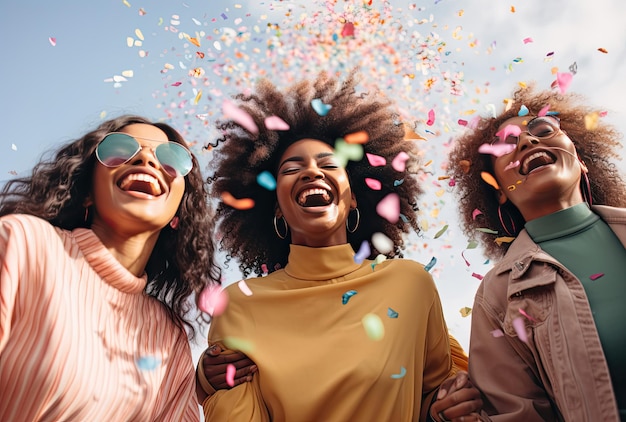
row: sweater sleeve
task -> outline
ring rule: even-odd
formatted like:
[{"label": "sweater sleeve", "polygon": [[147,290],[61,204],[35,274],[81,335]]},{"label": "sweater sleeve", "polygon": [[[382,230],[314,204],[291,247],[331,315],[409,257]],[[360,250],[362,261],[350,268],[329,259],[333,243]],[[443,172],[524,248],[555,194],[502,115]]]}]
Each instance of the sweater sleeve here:
[{"label": "sweater sleeve", "polygon": [[491,332],[498,329],[504,331],[502,326],[496,317],[489,312],[482,295],[485,284],[481,284],[477,292],[472,310],[472,320],[471,327],[469,373],[472,381],[483,394],[484,399],[484,409],[491,417],[492,421],[522,421],[537,422],[557,419],[546,393],[532,370],[517,351],[514,342],[519,341],[508,336],[494,337]]},{"label": "sweater sleeve", "polygon": [[171,353],[167,363],[167,369],[165,375],[161,384],[159,393],[156,400],[154,416],[151,420],[164,422],[173,421],[194,422],[199,421],[200,414],[195,391],[195,373],[191,357],[191,350],[185,334],[182,331],[177,340],[173,342]]}]

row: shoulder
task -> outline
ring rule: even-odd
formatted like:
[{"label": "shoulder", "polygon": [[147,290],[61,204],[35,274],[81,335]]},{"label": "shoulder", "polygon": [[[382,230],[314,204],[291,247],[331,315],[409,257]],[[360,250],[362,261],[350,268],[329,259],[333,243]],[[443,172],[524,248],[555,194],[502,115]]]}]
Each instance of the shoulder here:
[{"label": "shoulder", "polygon": [[386,278],[394,281],[405,280],[422,288],[427,287],[432,290],[436,290],[436,286],[432,276],[425,268],[425,265],[414,260],[401,258],[392,258],[374,266],[374,273],[378,272],[382,275],[384,274]]},{"label": "shoulder", "polygon": [[35,216],[23,214],[11,214],[0,217],[0,232],[2,233],[2,237],[15,236],[23,237],[29,241],[29,243],[40,238],[43,238],[60,230],[45,220]]}]

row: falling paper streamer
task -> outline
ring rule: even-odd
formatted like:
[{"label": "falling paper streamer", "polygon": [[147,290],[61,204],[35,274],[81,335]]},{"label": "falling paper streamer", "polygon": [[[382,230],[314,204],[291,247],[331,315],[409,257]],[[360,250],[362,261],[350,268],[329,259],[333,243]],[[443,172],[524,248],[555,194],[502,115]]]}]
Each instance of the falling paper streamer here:
[{"label": "falling paper streamer", "polygon": [[220,315],[225,311],[228,303],[228,296],[221,286],[215,285],[209,285],[203,289],[198,299],[198,308],[202,311],[213,317]]},{"label": "falling paper streamer", "polygon": [[222,111],[225,117],[233,120],[240,125],[253,134],[258,134],[258,128],[255,123],[252,117],[246,112],[238,107],[232,102],[229,100],[224,100],[222,107]]},{"label": "falling paper streamer", "polygon": [[349,290],[342,295],[342,304],[347,304],[351,297],[357,294],[357,291],[355,290]]},{"label": "falling paper streamer", "polygon": [[359,264],[363,262],[366,258],[370,256],[371,252],[369,244],[365,239],[361,244],[359,249],[357,253],[355,254],[354,261]]},{"label": "falling paper streamer", "polygon": [[238,282],[238,286],[240,290],[244,295],[248,296],[252,296],[253,293],[245,281],[246,280],[242,280]]},{"label": "falling paper streamer", "polygon": [[391,193],[386,196],[377,204],[376,209],[377,213],[382,217],[389,221],[390,223],[394,224],[398,221],[400,212],[400,200],[398,195],[394,193]]},{"label": "falling paper streamer", "polygon": [[514,239],[515,241],[515,237],[504,236],[502,237],[498,237],[493,241],[499,246],[500,246],[504,243],[511,243]]},{"label": "falling paper streamer", "polygon": [[272,191],[276,189],[276,181],[273,175],[268,171],[264,171],[257,175],[257,183],[264,188],[270,191]]},{"label": "falling paper streamer", "polygon": [[376,315],[371,313],[367,313],[362,319],[362,323],[367,335],[371,340],[378,341],[382,340],[384,336],[384,326],[381,319]]},{"label": "falling paper streamer", "polygon": [[437,262],[437,261],[436,257],[432,257],[430,261],[424,268],[424,270],[428,272],[429,271],[432,269]]},{"label": "falling paper streamer", "polygon": [[528,339],[525,322],[524,321],[522,317],[517,317],[513,319],[512,324],[520,340],[526,343]]},{"label": "falling paper streamer", "polygon": [[484,276],[481,275],[477,273],[474,272],[470,275],[473,277],[479,280],[483,280]]},{"label": "falling paper streamer", "polygon": [[529,114],[529,109],[524,105],[523,104],[520,108],[520,109],[518,112],[518,116],[521,117],[525,116]]},{"label": "falling paper streamer", "polygon": [[397,374],[393,374],[392,373],[391,378],[395,379],[399,379],[404,377],[406,374],[406,368],[403,366],[401,366],[400,372]]}]

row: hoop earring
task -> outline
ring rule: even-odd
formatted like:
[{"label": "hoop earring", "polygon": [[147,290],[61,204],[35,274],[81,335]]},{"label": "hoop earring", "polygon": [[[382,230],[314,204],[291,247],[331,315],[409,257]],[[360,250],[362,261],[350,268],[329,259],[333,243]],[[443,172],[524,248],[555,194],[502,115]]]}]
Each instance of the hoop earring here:
[{"label": "hoop earring", "polygon": [[501,205],[499,205],[498,208],[498,214],[500,222],[505,232],[510,236],[516,236],[516,228],[513,219],[508,212],[505,212],[511,224],[512,228],[511,232],[509,230],[505,224],[502,217]]},{"label": "hoop earring", "polygon": [[360,222],[360,212],[358,209],[358,207],[355,207],[354,211],[356,211],[356,223],[353,229],[350,229],[349,224],[349,218],[346,219],[346,227],[348,232],[353,233],[358,229]]},{"label": "hoop earring", "polygon": [[593,203],[590,182],[586,172],[582,171],[581,184],[581,188],[582,194],[584,199],[590,207]]},{"label": "hoop earring", "polygon": [[84,223],[87,223],[88,222],[89,214],[89,208],[87,205],[85,208],[84,221]]},{"label": "hoop earring", "polygon": [[286,221],[283,216],[280,218],[284,221],[283,222],[285,228],[284,233],[282,236],[278,229],[277,224],[277,218],[278,217],[274,216],[273,221],[275,232],[280,239],[283,240],[287,237],[288,233],[288,226]]}]

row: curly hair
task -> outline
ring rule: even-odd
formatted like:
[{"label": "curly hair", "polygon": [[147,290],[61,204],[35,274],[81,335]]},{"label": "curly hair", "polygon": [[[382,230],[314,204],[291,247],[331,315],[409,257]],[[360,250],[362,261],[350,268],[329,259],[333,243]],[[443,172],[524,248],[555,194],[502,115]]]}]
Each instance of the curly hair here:
[{"label": "curly hair", "polygon": [[[280,240],[274,231],[273,219],[277,200],[275,191],[270,191],[257,184],[257,176],[266,170],[276,177],[280,158],[286,149],[298,140],[310,138],[322,141],[333,147],[336,141],[351,133],[366,131],[370,140],[363,145],[364,152],[384,157],[388,165],[374,167],[369,165],[366,155],[359,161],[349,161],[346,168],[361,216],[361,223],[354,233],[347,232],[349,244],[356,250],[376,232],[382,232],[394,242],[395,248],[387,255],[401,257],[404,244],[403,235],[412,229],[419,233],[417,218],[417,200],[422,191],[412,170],[416,167],[418,153],[414,141],[404,140],[404,129],[398,115],[390,108],[391,102],[378,92],[356,93],[357,73],[354,69],[343,82],[321,71],[314,81],[305,80],[292,85],[282,92],[267,79],[259,80],[254,93],[235,95],[238,106],[250,115],[258,128],[258,133],[251,133],[233,119],[216,122],[224,137],[218,139],[211,167],[215,169],[211,194],[218,199],[225,191],[237,198],[252,198],[256,206],[247,210],[239,210],[220,202],[217,208],[220,248],[227,252],[227,260],[237,258],[243,275],[262,274],[264,263],[269,272],[286,265],[289,251],[290,236]],[[376,213],[376,204],[392,191],[399,195],[401,218],[394,225]],[[264,118],[277,115],[289,125],[289,130],[281,131],[267,129],[264,124]],[[408,153],[407,172],[397,172],[389,163],[401,152]],[[325,116],[319,115],[311,105],[315,98],[332,107]],[[383,187],[377,191],[369,188],[364,179],[369,177],[379,180]],[[372,247],[372,257],[378,253]]]},{"label": "curly hair", "polygon": [[[482,180],[481,172],[485,171],[494,174],[490,155],[478,153],[479,146],[484,143],[488,143],[494,138],[499,126],[508,119],[517,116],[522,105],[527,107],[531,115],[535,115],[547,105],[551,112],[557,112],[562,128],[574,144],[580,159],[587,165],[593,203],[619,207],[626,207],[626,186],[616,166],[612,161],[619,158],[616,148],[621,145],[620,140],[622,136],[615,128],[600,119],[596,128],[592,130],[586,129],[585,120],[596,113],[600,116],[600,111],[584,104],[584,97],[574,93],[562,94],[549,90],[536,92],[534,83],[527,87],[518,89],[514,94],[512,106],[497,117],[482,117],[474,128],[467,131],[457,139],[449,155],[449,163],[451,175],[456,181],[456,193],[459,200],[460,219],[465,235],[472,239],[478,237],[488,257],[493,259],[502,258],[510,244],[505,242],[500,246],[493,240],[506,232],[500,221],[498,214],[498,196],[496,190]],[[526,223],[519,210],[508,200],[502,207],[502,212],[510,215],[516,229],[512,235],[516,237]],[[476,230],[480,228],[487,228],[497,231],[496,235]],[[483,213],[475,217],[473,211],[477,209]],[[584,180],[580,182],[583,190]]]},{"label": "curly hair", "polygon": [[[128,125],[137,124],[150,124],[164,131],[169,140],[188,146],[181,135],[172,127],[160,122],[154,123],[140,116],[123,115],[100,124],[97,128],[54,152],[51,159],[44,158],[34,166],[31,176],[9,180],[0,193],[0,216],[15,213],[22,213],[37,216],[62,229],[71,230],[79,227],[90,228],[91,219],[85,220],[85,201],[92,189],[93,173],[96,162],[95,151],[98,144],[107,133],[119,131]],[[211,240],[213,225],[212,213],[209,206],[206,185],[194,155],[192,171],[185,177],[185,191],[177,212],[179,223],[176,231],[167,225],[161,232],[146,267],[148,282],[145,289],[146,293],[156,298],[164,304],[177,324],[183,321],[194,335],[194,328],[185,317],[192,308],[187,297],[199,292],[210,283],[220,283],[221,272],[214,262],[214,246]]]}]

